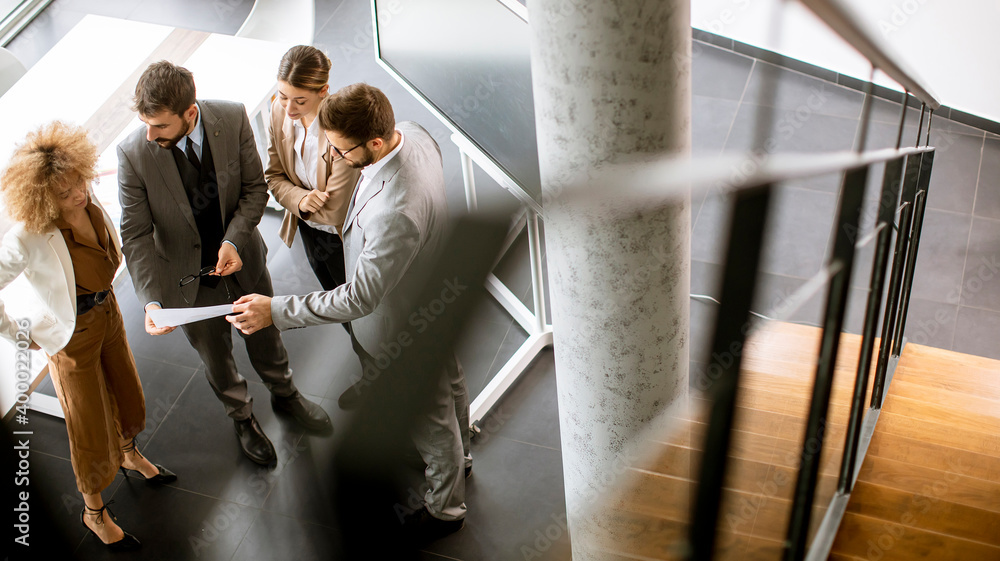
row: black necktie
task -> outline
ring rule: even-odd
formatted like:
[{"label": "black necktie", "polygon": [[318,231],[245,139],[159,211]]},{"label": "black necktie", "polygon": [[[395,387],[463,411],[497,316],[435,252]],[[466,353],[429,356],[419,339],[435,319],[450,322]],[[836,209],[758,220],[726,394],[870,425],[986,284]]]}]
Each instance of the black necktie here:
[{"label": "black necktie", "polygon": [[178,169],[182,183],[188,195],[189,199],[194,196],[198,188],[200,172],[179,147],[175,145],[171,149],[173,157]]},{"label": "black necktie", "polygon": [[185,150],[185,154],[194,167],[200,172],[201,170],[201,164],[199,159],[197,155],[194,150],[194,144],[191,138],[187,136],[187,140]]}]

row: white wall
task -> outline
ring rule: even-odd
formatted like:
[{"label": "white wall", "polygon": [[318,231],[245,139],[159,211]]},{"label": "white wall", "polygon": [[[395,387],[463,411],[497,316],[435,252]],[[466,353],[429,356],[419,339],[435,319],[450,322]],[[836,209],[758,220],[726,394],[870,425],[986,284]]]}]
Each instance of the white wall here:
[{"label": "white wall", "polygon": [[[854,8],[870,26],[930,87],[945,105],[1000,122],[1000,0],[842,0]],[[870,77],[870,64],[798,2],[777,0],[692,0],[692,26],[864,80]],[[772,34],[775,13],[784,13],[779,34]],[[884,76],[877,76],[875,82],[901,91],[899,86]]]}]

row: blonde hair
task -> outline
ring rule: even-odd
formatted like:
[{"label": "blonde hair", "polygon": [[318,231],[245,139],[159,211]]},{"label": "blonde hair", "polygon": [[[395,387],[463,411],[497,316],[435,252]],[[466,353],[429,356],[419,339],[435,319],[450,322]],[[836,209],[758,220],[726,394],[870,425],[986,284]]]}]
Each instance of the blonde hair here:
[{"label": "blonde hair", "polygon": [[53,223],[60,215],[56,195],[58,189],[74,179],[93,180],[97,178],[96,167],[98,156],[96,146],[90,142],[84,128],[55,121],[29,133],[23,143],[19,144],[0,178],[0,188],[7,211],[13,219],[24,224],[26,230],[33,233],[42,233],[50,229]]}]

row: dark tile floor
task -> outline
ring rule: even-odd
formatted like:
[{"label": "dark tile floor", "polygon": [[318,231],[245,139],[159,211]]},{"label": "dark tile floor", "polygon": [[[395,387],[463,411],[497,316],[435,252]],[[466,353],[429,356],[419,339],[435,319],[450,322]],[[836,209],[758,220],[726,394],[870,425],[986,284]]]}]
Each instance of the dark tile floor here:
[{"label": "dark tile floor", "polygon": [[[330,508],[315,491],[326,475],[321,460],[338,438],[309,436],[271,412],[265,387],[249,375],[257,417],[278,448],[279,465],[271,470],[259,469],[240,456],[229,422],[205,381],[198,358],[180,333],[154,338],[143,333],[141,309],[127,280],[117,290],[147,396],[147,428],[141,438],[145,454],[180,474],[177,484],[155,489],[118,477],[104,496],[115,499],[119,521],[147,544],[135,559],[328,559],[332,522]],[[932,141],[939,146],[907,331],[913,341],[1000,359],[1000,186],[1000,138],[967,126],[935,118]],[[525,546],[547,559],[570,559],[566,533],[539,545],[540,536],[565,516],[553,355],[547,350],[491,413],[474,443],[476,467],[468,489],[469,519],[464,531],[428,546],[421,559],[484,560],[521,558]],[[754,137],[755,114],[771,109],[775,125],[763,136],[776,138],[778,150],[823,150],[851,148],[861,109],[860,93],[787,70],[776,69],[781,82],[776,99],[761,96],[763,62],[698,42],[693,51],[693,144],[696,155],[747,148]],[[759,312],[774,308],[819,270],[828,250],[838,183],[837,177],[822,177],[783,186],[778,192],[757,302]],[[315,43],[333,59],[333,88],[363,80],[386,90],[400,119],[416,120],[429,129],[442,147],[451,211],[465,211],[460,165],[448,131],[374,62],[368,0],[318,0]],[[226,33],[234,33],[251,8],[252,0],[57,0],[9,46],[29,67],[86,14],[92,13]],[[335,325],[285,333],[299,389],[324,406],[339,427],[346,418],[335,399],[361,372],[344,331]],[[81,529],[64,423],[37,413],[32,416],[34,468],[40,479],[64,493],[51,504],[57,523],[83,559],[101,559],[108,555]],[[473,396],[480,391],[525,338],[525,334],[495,302],[485,302],[477,312],[459,351]],[[692,293],[716,295],[728,202],[713,196],[693,201]],[[277,293],[302,293],[318,288],[298,243],[288,250],[276,238],[280,217],[269,210],[259,226],[270,247],[269,264]],[[530,280],[523,236],[496,273],[530,305]],[[715,305],[691,300],[693,368],[703,362]],[[874,107],[870,145],[887,147],[894,142],[899,106],[879,100]],[[861,257],[854,277],[848,326],[857,331],[869,267]],[[822,307],[822,294],[805,302],[793,319],[815,323]],[[481,202],[509,196],[482,174],[478,175]],[[869,194],[865,215],[870,226],[878,194]],[[240,369],[250,371],[240,342],[235,351]],[[915,139],[914,111],[904,139]],[[872,192],[882,179],[873,172]],[[39,390],[52,394],[48,380]]]}]

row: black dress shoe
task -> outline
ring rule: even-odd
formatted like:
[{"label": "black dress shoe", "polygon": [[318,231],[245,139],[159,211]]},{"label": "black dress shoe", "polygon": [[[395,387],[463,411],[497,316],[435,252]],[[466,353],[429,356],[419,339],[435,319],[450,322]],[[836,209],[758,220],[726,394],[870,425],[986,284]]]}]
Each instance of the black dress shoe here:
[{"label": "black dress shoe", "polygon": [[252,415],[244,420],[234,420],[236,433],[243,453],[250,459],[258,464],[267,466],[276,463],[276,454],[272,443],[263,432],[255,417]]},{"label": "black dress shoe", "polygon": [[362,400],[369,382],[363,379],[348,388],[345,392],[342,393],[338,399],[338,406],[343,410],[354,410],[358,408]]},{"label": "black dress shoe", "polygon": [[123,536],[120,540],[110,543],[106,543],[101,540],[99,535],[87,526],[84,519],[84,514],[89,514],[96,515],[97,524],[103,524],[104,511],[107,511],[110,516],[116,520],[113,514],[108,507],[115,501],[110,501],[99,509],[91,509],[85,505],[81,513],[81,524],[102,543],[112,551],[125,551],[134,550],[140,547],[141,543],[132,535],[123,530]]},{"label": "black dress shoe", "polygon": [[404,518],[403,526],[404,534],[414,545],[423,545],[460,530],[464,527],[464,519],[452,520],[443,520],[430,515],[425,506]]},{"label": "black dress shoe", "polygon": [[297,392],[291,396],[284,397],[271,394],[271,400],[272,408],[277,412],[289,415],[304,428],[313,431],[327,433],[332,431],[332,424],[328,415],[319,405],[307,400]]}]

